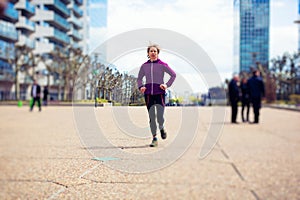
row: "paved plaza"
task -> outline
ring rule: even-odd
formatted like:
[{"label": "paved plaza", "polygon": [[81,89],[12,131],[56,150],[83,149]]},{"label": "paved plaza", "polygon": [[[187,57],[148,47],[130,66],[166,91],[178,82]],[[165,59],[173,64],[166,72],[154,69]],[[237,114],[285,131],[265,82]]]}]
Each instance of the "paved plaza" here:
[{"label": "paved plaza", "polygon": [[[104,147],[103,142],[92,138],[93,145],[87,145],[84,141],[84,136],[75,118],[79,113],[70,106],[55,106],[43,107],[42,113],[36,108],[30,113],[28,107],[0,106],[0,199],[198,199],[279,199],[300,199],[300,112],[267,108],[261,109],[261,124],[240,123],[236,125],[230,123],[230,107],[225,108],[226,113],[224,121],[212,122],[214,107],[202,107],[196,108],[199,113],[197,130],[190,146],[178,144],[177,148],[184,151],[183,155],[175,159],[171,156],[173,162],[158,169],[147,173],[141,168],[137,174],[126,171],[126,163],[130,163],[128,169],[135,163],[137,168],[141,164],[149,165],[155,163],[164,164],[165,158],[148,157],[153,153],[162,152],[170,147],[175,139],[183,121],[182,117],[187,107],[167,107],[165,115],[168,138],[163,142],[159,136],[159,145],[156,149],[148,147],[152,138],[139,138],[136,132],[134,136],[124,134],[121,129],[117,127],[114,117],[126,110],[132,123],[147,130],[148,120],[147,112],[145,107],[100,107],[96,108],[90,107],[93,111],[96,121],[102,130],[105,137],[110,141],[111,147]],[[218,140],[212,151],[204,158],[200,158],[200,152],[207,137],[212,123],[219,123],[222,128],[218,135]],[[112,150],[117,150],[134,156],[125,157],[119,156]],[[94,155],[95,151],[103,156]],[[86,123],[93,121],[87,118]],[[87,133],[92,131],[86,128]],[[190,133],[186,132],[188,139]],[[140,133],[146,135],[151,133]]]}]

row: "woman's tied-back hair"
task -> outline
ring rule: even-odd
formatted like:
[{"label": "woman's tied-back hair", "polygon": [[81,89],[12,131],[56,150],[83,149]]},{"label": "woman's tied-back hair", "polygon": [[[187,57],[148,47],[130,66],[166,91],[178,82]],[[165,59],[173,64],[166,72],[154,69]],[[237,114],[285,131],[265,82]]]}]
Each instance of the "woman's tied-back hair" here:
[{"label": "woman's tied-back hair", "polygon": [[153,47],[157,49],[157,51],[158,55],[160,51],[160,47],[156,44],[152,44],[150,45],[149,45],[147,49],[147,53],[149,53],[151,47]]},{"label": "woman's tied-back hair", "polygon": [[147,56],[149,60],[150,58],[149,54],[148,54],[151,48],[153,47],[157,49],[157,51],[158,55],[160,51],[160,47],[156,44],[150,44],[147,48]]}]

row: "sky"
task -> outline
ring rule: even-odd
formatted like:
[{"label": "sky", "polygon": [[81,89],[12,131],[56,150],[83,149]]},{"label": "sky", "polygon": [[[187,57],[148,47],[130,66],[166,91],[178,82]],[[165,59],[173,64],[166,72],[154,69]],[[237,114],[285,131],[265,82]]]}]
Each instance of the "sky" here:
[{"label": "sky", "polygon": [[[151,0],[132,0],[128,1],[120,0],[108,0],[107,9],[107,27],[92,27],[90,33],[91,49],[95,49],[105,41],[110,38],[128,31],[144,28],[154,28],[171,30],[184,35],[189,38],[202,47],[214,64],[218,71],[222,81],[231,78],[233,73],[233,39],[234,35],[233,14],[233,0],[159,0],[155,1]],[[298,17],[298,0],[270,0],[270,7],[271,11],[270,20],[270,59],[287,52],[293,53],[298,49],[298,27],[294,22]],[[194,92],[202,92],[207,91],[207,85],[205,79],[193,71],[193,67],[183,60],[172,54],[163,52],[163,48],[159,58],[166,62],[190,84]],[[147,60],[146,52],[134,52],[124,56],[114,62],[120,71],[125,71],[135,74],[141,64]],[[94,21],[100,19],[90,19]]]}]

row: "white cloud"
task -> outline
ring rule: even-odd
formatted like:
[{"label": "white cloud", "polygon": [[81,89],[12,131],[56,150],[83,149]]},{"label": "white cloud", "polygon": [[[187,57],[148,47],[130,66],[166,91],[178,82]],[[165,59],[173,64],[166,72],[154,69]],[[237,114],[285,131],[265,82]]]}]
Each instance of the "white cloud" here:
[{"label": "white cloud", "polygon": [[106,40],[108,39],[107,30],[108,29],[104,27],[98,28],[90,27],[90,54],[93,51],[99,46]]},{"label": "white cloud", "polygon": [[288,26],[272,27],[270,30],[270,59],[275,58],[273,57],[281,56],[286,52],[293,53],[297,51],[298,45],[297,39],[298,37],[298,32],[297,25],[292,25],[294,26]]},{"label": "white cloud", "polygon": [[98,8],[102,9],[106,8],[106,5],[105,4],[100,2],[101,3],[92,3],[91,5],[93,9],[100,9]]},{"label": "white cloud", "polygon": [[283,8],[285,4],[282,0],[274,0],[269,3],[273,4],[274,9],[275,7],[279,8]]},{"label": "white cloud", "polygon": [[270,59],[278,56],[282,56],[286,52],[292,53],[296,51],[298,47],[298,25],[293,22],[298,18],[298,0],[275,0],[270,2],[271,6],[270,19]]},{"label": "white cloud", "polygon": [[232,69],[232,59],[228,60],[232,57],[233,30],[232,7],[232,2],[221,3],[217,0],[209,1],[202,1],[199,5],[199,1],[193,0],[186,1],[180,0],[172,4],[162,3],[158,6],[155,4],[150,4],[140,0],[130,1],[119,1],[115,0],[110,2],[108,9],[108,35],[111,36],[130,30],[142,28],[157,28],[168,29],[179,33],[185,35],[199,44],[208,54],[216,65],[222,68],[227,68]]}]

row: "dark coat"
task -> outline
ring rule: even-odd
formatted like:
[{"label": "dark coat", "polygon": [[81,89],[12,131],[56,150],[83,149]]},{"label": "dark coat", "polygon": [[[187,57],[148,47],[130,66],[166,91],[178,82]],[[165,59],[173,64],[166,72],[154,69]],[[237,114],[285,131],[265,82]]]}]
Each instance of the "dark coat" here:
[{"label": "dark coat", "polygon": [[239,100],[239,86],[238,88],[237,81],[233,79],[232,79],[229,84],[229,99],[231,103],[236,102],[240,101]]},{"label": "dark coat", "polygon": [[248,84],[246,83],[241,83],[240,87],[241,89],[242,97],[241,101],[242,99],[242,102],[246,103],[250,101],[250,97]]},{"label": "dark coat", "polygon": [[[39,97],[40,97],[41,92],[41,88],[40,85],[37,84],[36,87],[37,85],[36,93],[38,98]],[[31,97],[33,97],[33,88],[34,84],[31,88]]]},{"label": "dark coat", "polygon": [[47,100],[49,92],[48,93],[48,89],[46,86],[43,91],[43,100]]},{"label": "dark coat", "polygon": [[264,84],[261,77],[257,77],[256,74],[249,79],[247,84],[249,88],[250,99],[252,100],[255,99],[261,100],[262,96],[263,98],[265,94]]}]

